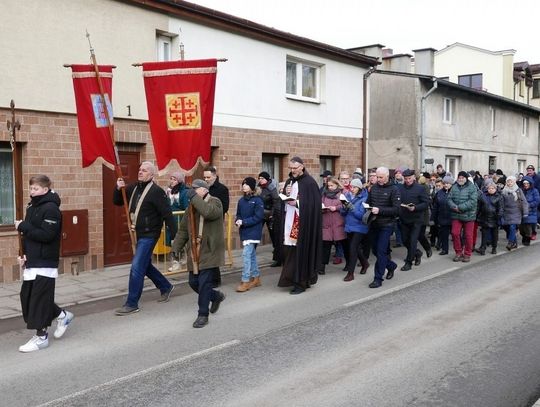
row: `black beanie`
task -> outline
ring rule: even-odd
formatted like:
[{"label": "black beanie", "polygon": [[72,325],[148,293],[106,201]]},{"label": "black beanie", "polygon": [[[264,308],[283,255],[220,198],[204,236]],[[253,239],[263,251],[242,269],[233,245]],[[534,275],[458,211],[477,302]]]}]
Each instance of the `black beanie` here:
[{"label": "black beanie", "polygon": [[246,184],[250,187],[252,191],[255,191],[257,182],[256,181],[253,177],[247,177],[243,180],[242,185]]},{"label": "black beanie", "polygon": [[468,173],[465,171],[461,171],[458,173],[458,177],[461,176],[467,178],[469,177],[469,173]]},{"label": "black beanie", "polygon": [[266,179],[269,183],[271,181],[271,177],[269,173],[265,171],[264,171],[260,173],[259,173],[258,177],[262,177]]}]

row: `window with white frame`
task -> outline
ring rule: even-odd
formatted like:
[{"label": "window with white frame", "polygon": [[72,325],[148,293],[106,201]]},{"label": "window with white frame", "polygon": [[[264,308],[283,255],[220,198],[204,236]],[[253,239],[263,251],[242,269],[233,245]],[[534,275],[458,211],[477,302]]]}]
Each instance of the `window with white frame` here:
[{"label": "window with white frame", "polygon": [[13,225],[15,218],[15,190],[14,183],[13,160],[13,156],[11,148],[9,147],[9,143],[0,143],[0,225]]},{"label": "window with white frame", "polygon": [[156,43],[157,61],[170,61],[172,58],[172,38],[169,36],[158,34],[156,37]]},{"label": "window with white frame", "polygon": [[518,173],[526,174],[526,160],[522,160],[518,159],[517,161],[517,165]]},{"label": "window with white frame", "polygon": [[313,102],[320,102],[320,84],[321,66],[315,63],[287,57],[286,66],[286,93],[287,97]]},{"label": "window with white frame", "polygon": [[496,109],[492,107],[490,107],[491,113],[491,127],[490,127],[492,132],[496,130]]},{"label": "window with white frame", "polygon": [[445,156],[445,167],[446,171],[451,173],[455,179],[456,179],[461,167],[461,156],[455,156],[447,155],[449,156]]},{"label": "window with white frame", "polygon": [[443,98],[443,123],[450,124],[454,123],[453,122],[453,99],[449,98]]},{"label": "window with white frame", "polygon": [[522,134],[520,135],[527,137],[528,135],[529,122],[529,118],[525,116],[522,116]]}]

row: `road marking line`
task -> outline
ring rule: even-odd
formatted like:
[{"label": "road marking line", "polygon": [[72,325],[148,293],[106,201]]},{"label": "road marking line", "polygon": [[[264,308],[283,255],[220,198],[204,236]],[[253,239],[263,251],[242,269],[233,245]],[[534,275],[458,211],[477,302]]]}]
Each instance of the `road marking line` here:
[{"label": "road marking line", "polygon": [[90,392],[103,391],[105,388],[113,386],[120,383],[128,381],[139,376],[158,371],[207,354],[240,344],[240,340],[235,339],[231,341],[217,345],[213,347],[170,361],[127,375],[77,392],[71,394],[48,402],[36,407],[43,407],[58,403],[62,403],[74,398]]},{"label": "road marking line", "polygon": [[369,296],[361,299],[356,300],[343,304],[342,307],[346,308],[366,302],[370,301],[377,298],[393,293],[409,287],[432,279],[449,273],[456,270],[460,269],[460,267],[453,267],[446,270],[441,271],[421,278],[398,286]]}]

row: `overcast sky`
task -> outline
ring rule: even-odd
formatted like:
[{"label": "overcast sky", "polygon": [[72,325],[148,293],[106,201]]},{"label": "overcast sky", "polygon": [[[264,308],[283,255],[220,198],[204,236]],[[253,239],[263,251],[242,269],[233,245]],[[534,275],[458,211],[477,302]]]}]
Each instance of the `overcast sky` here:
[{"label": "overcast sky", "polygon": [[540,63],[540,25],[536,22],[540,16],[540,1],[534,0],[523,3],[504,0],[372,0],[368,1],[354,0],[191,0],[189,1],[281,30],[343,48],[348,48],[379,43],[393,49],[395,53],[410,53],[414,49],[431,47],[439,50],[448,45],[459,42],[493,51],[515,49],[514,62],[527,61],[531,64]]}]

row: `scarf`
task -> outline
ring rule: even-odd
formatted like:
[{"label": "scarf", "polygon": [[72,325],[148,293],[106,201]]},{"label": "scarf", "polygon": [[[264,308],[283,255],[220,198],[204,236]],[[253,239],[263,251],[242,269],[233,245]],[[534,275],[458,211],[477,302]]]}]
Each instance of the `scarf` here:
[{"label": "scarf", "polygon": [[514,202],[518,200],[517,192],[518,188],[517,184],[515,184],[511,187],[510,187],[507,185],[503,188],[502,193],[504,195],[508,195],[512,194],[514,198]]},{"label": "scarf", "polygon": [[331,191],[326,188],[324,188],[323,193],[323,195],[330,199],[336,199],[342,191],[341,189],[337,188],[336,190],[332,191]]},{"label": "scarf", "polygon": [[178,194],[180,189],[182,185],[182,183],[178,183],[173,187],[171,189],[171,194],[174,195]]}]

